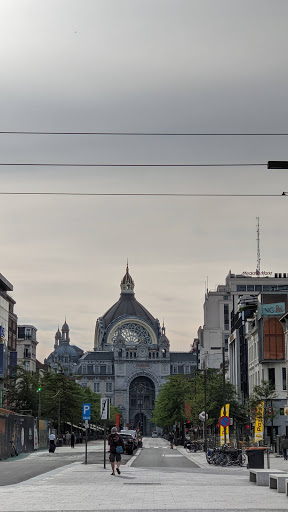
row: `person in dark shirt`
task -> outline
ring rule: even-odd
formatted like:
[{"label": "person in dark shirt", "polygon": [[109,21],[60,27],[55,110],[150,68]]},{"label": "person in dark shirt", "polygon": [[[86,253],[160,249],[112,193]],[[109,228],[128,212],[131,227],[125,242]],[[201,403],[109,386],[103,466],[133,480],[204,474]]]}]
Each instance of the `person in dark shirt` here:
[{"label": "person in dark shirt", "polygon": [[111,475],[115,476],[115,459],[116,461],[116,470],[119,475],[121,474],[120,470],[121,458],[121,453],[118,452],[121,451],[118,447],[122,447],[122,452],[123,454],[124,452],[124,446],[125,448],[124,442],[121,436],[122,435],[119,435],[116,427],[112,427],[111,432],[108,437],[108,443],[110,447],[110,453],[109,458],[111,465],[112,471]]}]

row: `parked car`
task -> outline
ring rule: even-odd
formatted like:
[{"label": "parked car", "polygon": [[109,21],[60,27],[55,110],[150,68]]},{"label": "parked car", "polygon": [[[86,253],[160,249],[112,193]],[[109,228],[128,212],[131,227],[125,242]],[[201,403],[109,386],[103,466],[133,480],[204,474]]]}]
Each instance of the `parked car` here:
[{"label": "parked car", "polygon": [[158,438],[158,432],[156,431],[152,431],[152,438]]},{"label": "parked car", "polygon": [[134,447],[137,448],[138,446],[138,436],[136,430],[134,430],[124,429],[120,431],[120,433],[121,437],[123,433],[128,434],[132,435],[132,436],[134,440]]},{"label": "parked car", "polygon": [[134,440],[132,435],[128,433],[123,433],[125,432],[121,431],[120,434],[123,440],[125,447],[125,452],[128,454],[133,455],[133,452],[135,448]]}]

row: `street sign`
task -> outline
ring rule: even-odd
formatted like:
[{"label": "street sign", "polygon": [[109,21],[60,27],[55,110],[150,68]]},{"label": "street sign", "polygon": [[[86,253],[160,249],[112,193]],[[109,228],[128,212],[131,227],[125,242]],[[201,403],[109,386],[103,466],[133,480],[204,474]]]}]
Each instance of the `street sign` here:
[{"label": "street sign", "polygon": [[[199,419],[204,422],[205,420],[205,411],[202,411],[199,415]],[[208,419],[208,415],[206,412],[206,420]]]},{"label": "street sign", "polygon": [[92,419],[91,418],[91,404],[87,403],[83,403],[82,408],[82,419],[83,421]]},{"label": "street sign", "polygon": [[110,398],[101,398],[100,412],[101,418],[102,420],[106,420],[109,419],[110,415]]},{"label": "street sign", "polygon": [[230,424],[230,418],[227,416],[224,416],[220,417],[220,424],[224,427],[228,427]]}]

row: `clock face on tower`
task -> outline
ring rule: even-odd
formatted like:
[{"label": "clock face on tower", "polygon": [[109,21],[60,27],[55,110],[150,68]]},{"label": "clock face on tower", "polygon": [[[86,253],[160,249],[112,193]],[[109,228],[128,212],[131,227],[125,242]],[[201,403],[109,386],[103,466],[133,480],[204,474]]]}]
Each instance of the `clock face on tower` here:
[{"label": "clock face on tower", "polygon": [[134,323],[125,323],[116,328],[113,334],[112,338],[112,342],[115,342],[118,336],[121,335],[127,343],[134,343],[136,344],[141,342],[144,343],[151,344],[152,340],[150,335],[147,329],[141,325],[133,322]]}]

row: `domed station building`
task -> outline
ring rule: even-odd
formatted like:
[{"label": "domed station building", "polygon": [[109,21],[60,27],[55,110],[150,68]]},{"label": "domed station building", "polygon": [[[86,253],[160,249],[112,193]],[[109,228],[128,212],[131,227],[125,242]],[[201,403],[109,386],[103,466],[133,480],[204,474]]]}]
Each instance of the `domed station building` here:
[{"label": "domed station building", "polygon": [[70,344],[70,335],[69,337],[70,330],[65,318],[65,321],[62,327],[62,332],[60,332],[59,327],[55,335],[54,351],[44,361],[44,363],[49,365],[53,371],[58,372],[58,371],[67,375],[75,375],[80,359],[84,352],[81,348]]},{"label": "domed station building", "polygon": [[161,327],[158,319],[154,317],[143,305],[136,300],[134,290],[135,286],[127,265],[126,272],[120,284],[121,292],[119,300],[101,317],[97,319],[95,331],[94,346],[94,351],[85,353],[81,359],[78,369],[78,382],[84,387],[89,386],[94,392],[99,393],[104,397],[110,397],[112,403],[118,407],[121,412],[124,427],[139,428],[144,435],[150,435],[152,430],[151,417],[157,395],[161,387],[166,381],[168,376],[180,373],[185,374],[191,374],[197,368],[197,356],[190,352],[170,352],[170,344],[165,332],[165,326]]}]

